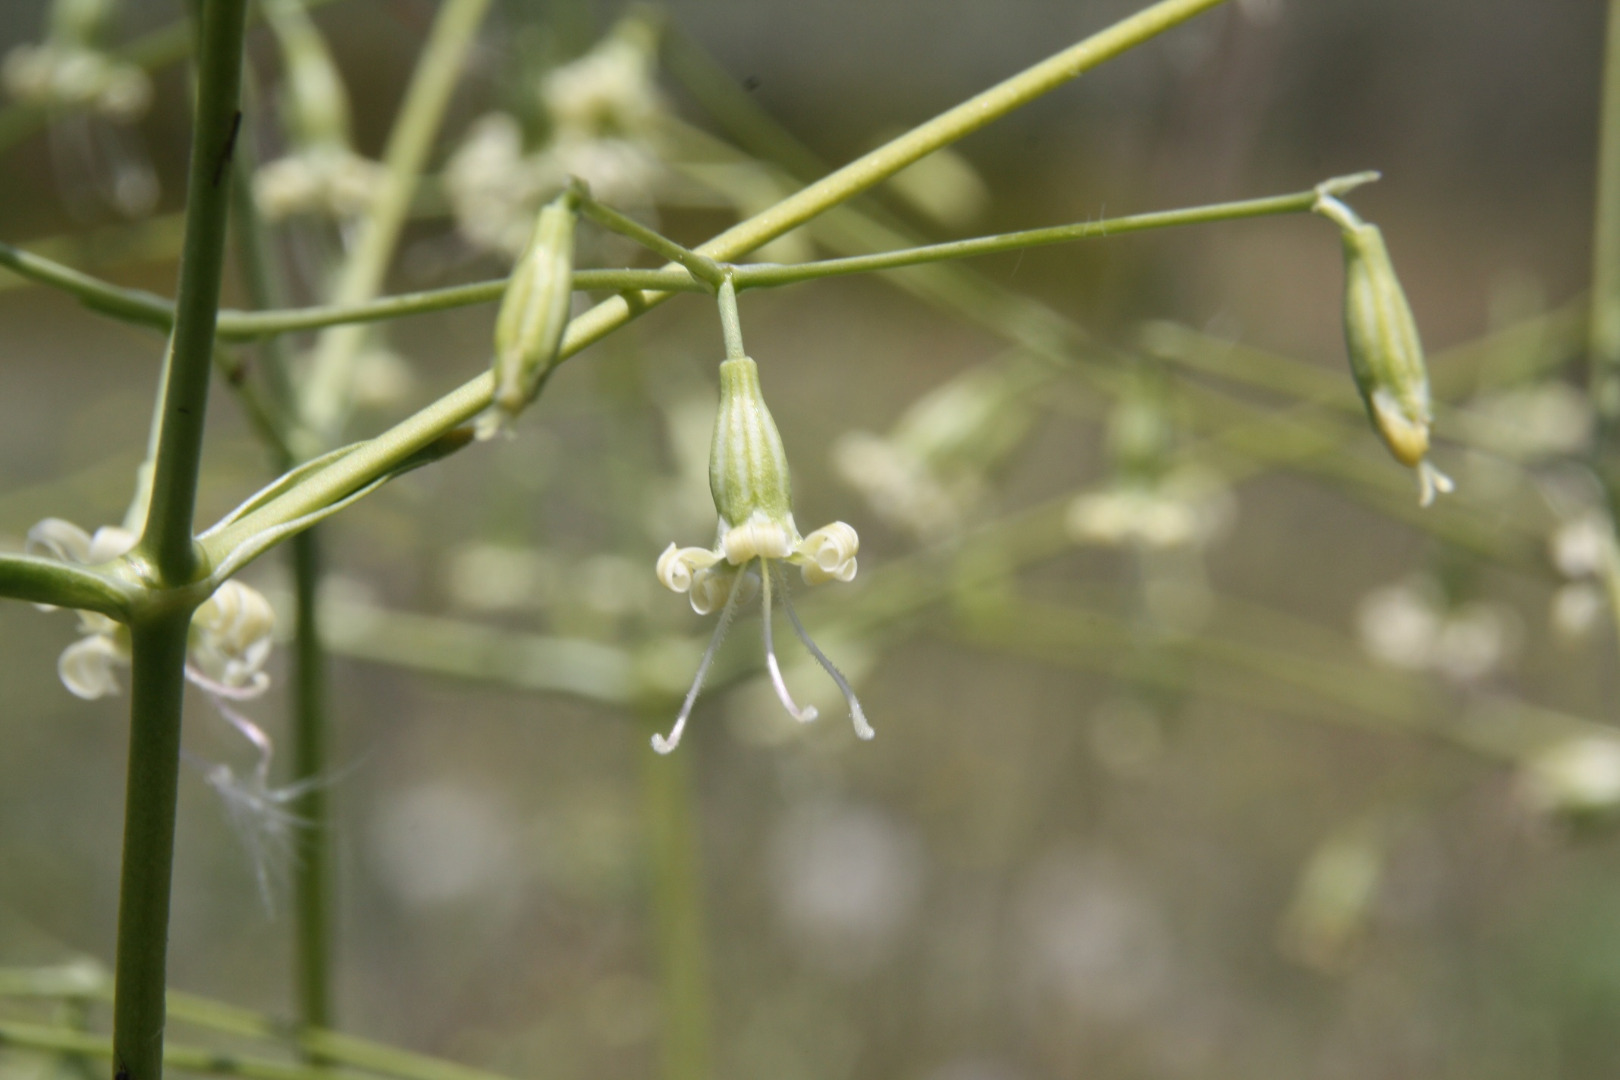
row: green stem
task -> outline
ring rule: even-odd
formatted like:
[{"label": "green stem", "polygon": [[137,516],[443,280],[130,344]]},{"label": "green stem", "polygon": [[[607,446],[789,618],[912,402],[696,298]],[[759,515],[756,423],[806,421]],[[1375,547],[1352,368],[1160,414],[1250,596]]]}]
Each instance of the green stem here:
[{"label": "green stem", "polygon": [[184,608],[132,623],[132,700],[116,957],[113,1043],[116,1080],[161,1080],[165,1018],[166,956],[180,749],[181,715],[190,608]]},{"label": "green stem", "polygon": [[702,901],[702,875],[694,810],[696,799],[688,763],[690,755],[657,755],[640,754],[651,881],[650,899],[656,936],[663,1034],[663,1080],[704,1080],[711,1076],[709,985]]},{"label": "green stem", "polygon": [[152,501],[139,549],[152,564],[161,585],[171,587],[190,582],[197,568],[192,528],[224,252],[231,177],[230,164],[241,116],[239,111],[245,0],[213,0],[204,6],[195,121],[187,195],[186,228],[174,325],[163,373]]},{"label": "green stem", "polygon": [[728,274],[722,279],[718,291],[718,307],[722,328],[726,359],[745,359],[747,354],[744,348],[737,303],[736,288],[733,275]]},{"label": "green stem", "polygon": [[591,198],[583,185],[576,182],[575,190],[581,211],[587,218],[608,229],[634,241],[651,251],[682,266],[695,278],[713,287],[718,287],[725,273],[717,262],[683,246],[627,216]]},{"label": "green stem", "polygon": [[[870,255],[854,256],[795,265],[752,264],[735,268],[736,285],[743,288],[773,287],[838,275],[873,272],[1014,251],[1034,247],[1155,229],[1308,212],[1315,206],[1319,192],[1311,191],[1176,210],[1155,212],[916,247]],[[1322,187],[1353,187],[1375,174],[1364,173],[1327,180]]]},{"label": "green stem", "polygon": [[1599,152],[1596,174],[1596,198],[1593,237],[1592,301],[1589,329],[1590,382],[1593,401],[1609,429],[1620,423],[1620,0],[1610,0],[1599,128]]},{"label": "green stem", "polygon": [[[385,179],[362,227],[354,249],[343,266],[334,294],[336,304],[353,304],[371,299],[380,290],[421,174],[470,47],[491,0],[447,0],[441,6],[398,113],[384,153]],[[324,333],[316,345],[300,411],[304,422],[320,440],[334,441],[348,410],[353,362],[365,333],[358,327],[338,327]]]},{"label": "green stem", "polygon": [[319,630],[317,593],[320,576],[320,548],[316,531],[308,529],[291,540],[296,615],[294,675],[293,784],[304,785],[304,791],[291,810],[306,826],[300,830],[294,861],[294,904],[296,920],[295,965],[300,1017],[307,1026],[331,1027],[332,899],[329,801],[326,785],[320,781],[327,773],[329,730],[326,715],[325,657]]}]

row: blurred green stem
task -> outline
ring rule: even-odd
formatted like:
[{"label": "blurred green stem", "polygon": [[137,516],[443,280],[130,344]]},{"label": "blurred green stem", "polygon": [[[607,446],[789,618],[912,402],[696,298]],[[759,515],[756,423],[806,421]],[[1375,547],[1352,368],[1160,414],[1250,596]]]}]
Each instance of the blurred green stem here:
[{"label": "blurred green stem", "polygon": [[[335,304],[346,305],[368,301],[380,291],[419,179],[464,64],[491,0],[447,0],[441,5],[392,128],[384,154],[385,180],[364,220],[354,248],[343,265],[334,293]],[[316,442],[305,450],[305,458],[335,442],[349,408],[353,362],[364,336],[363,328],[348,326],[328,330],[317,342],[299,414]]]},{"label": "blurred green stem", "polygon": [[1596,199],[1593,238],[1592,302],[1589,331],[1590,378],[1592,398],[1612,438],[1615,426],[1620,423],[1620,0],[1610,0],[1608,17],[1599,130],[1599,152],[1596,173]]},{"label": "blurred green stem", "polygon": [[703,911],[701,856],[694,815],[696,796],[688,764],[691,756],[640,754],[651,882],[650,904],[656,932],[663,1036],[662,1051],[664,1080],[707,1080],[711,1076],[709,978]]}]

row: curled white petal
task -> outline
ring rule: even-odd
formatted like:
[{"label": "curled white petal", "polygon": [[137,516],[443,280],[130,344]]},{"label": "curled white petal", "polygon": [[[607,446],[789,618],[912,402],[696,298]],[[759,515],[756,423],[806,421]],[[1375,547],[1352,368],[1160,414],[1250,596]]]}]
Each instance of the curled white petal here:
[{"label": "curled white petal", "polygon": [[813,532],[798,545],[795,561],[799,563],[804,579],[808,584],[815,585],[834,580],[847,582],[853,579],[857,570],[858,537],[854,528],[840,520]]},{"label": "curled white petal", "polygon": [[267,600],[255,590],[233,579],[221,585],[212,596],[199,607],[193,618],[190,651],[191,662],[205,678],[229,688],[261,692],[269,682],[262,669],[270,654],[274,627],[274,612]]},{"label": "curled white petal", "polygon": [[685,593],[692,589],[696,578],[700,573],[720,561],[720,556],[709,550],[695,547],[679,548],[672,542],[659,557],[656,566],[656,576],[665,587],[677,593]]},{"label": "curled white petal", "polygon": [[121,687],[115,670],[129,661],[128,653],[113,634],[94,634],[82,638],[67,647],[59,657],[58,674],[65,687],[76,696],[89,701],[120,693]]},{"label": "curled white petal", "polygon": [[46,518],[35,524],[27,533],[25,551],[31,554],[42,554],[64,562],[86,564],[90,563],[91,537],[83,529],[71,522],[56,518]]},{"label": "curled white petal", "polygon": [[770,559],[785,559],[792,553],[798,538],[790,515],[783,521],[770,519],[763,511],[757,511],[742,523],[725,530],[718,547],[733,566],[740,566],[759,558]]},{"label": "curled white petal", "polygon": [[737,572],[725,566],[701,569],[695,576],[690,593],[690,601],[695,612],[699,614],[706,614],[726,604],[734,592],[739,593],[739,602],[746,602],[752,598],[758,578],[751,572]]},{"label": "curled white petal", "polygon": [[126,554],[133,549],[138,541],[138,536],[133,532],[118,526],[102,526],[90,537],[86,561],[92,565],[110,561]]}]

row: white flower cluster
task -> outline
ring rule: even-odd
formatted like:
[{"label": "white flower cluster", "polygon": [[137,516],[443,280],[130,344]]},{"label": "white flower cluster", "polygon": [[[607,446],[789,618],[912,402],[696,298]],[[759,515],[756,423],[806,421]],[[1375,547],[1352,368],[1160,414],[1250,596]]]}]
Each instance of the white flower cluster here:
[{"label": "white flower cluster", "polygon": [[[258,591],[231,579],[220,586],[193,616],[188,650],[187,677],[216,696],[238,699],[256,697],[268,687],[269,679],[263,669],[271,651],[274,617],[269,604]],[[130,663],[130,640],[127,628],[106,615],[80,610],[80,639],[67,647],[59,658],[58,673],[65,687],[78,697],[93,700],[121,692],[118,671]],[[91,535],[69,521],[48,517],[28,531],[27,550],[79,565],[98,565],[121,557],[134,548],[138,536],[122,527],[104,526]]]},{"label": "white flower cluster", "polygon": [[1373,659],[1388,666],[1413,671],[1433,671],[1459,683],[1477,682],[1504,666],[1516,652],[1520,629],[1510,610],[1482,600],[1455,606],[1448,605],[1438,588],[1428,579],[1417,578],[1371,591],[1359,605],[1357,624],[1363,648]]},{"label": "white flower cluster", "polygon": [[0,81],[9,95],[20,101],[53,108],[87,108],[109,119],[129,122],[143,116],[152,101],[151,81],[141,68],[84,45],[55,41],[34,45],[20,45],[11,50],[0,64]]}]

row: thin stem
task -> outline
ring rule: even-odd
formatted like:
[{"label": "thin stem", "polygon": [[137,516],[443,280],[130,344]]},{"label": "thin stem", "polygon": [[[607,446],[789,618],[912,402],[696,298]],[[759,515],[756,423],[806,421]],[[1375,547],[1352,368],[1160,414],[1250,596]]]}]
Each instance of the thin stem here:
[{"label": "thin stem", "polygon": [[730,273],[723,278],[717,293],[719,311],[727,359],[746,359],[746,354],[742,338],[734,278]]},{"label": "thin stem", "polygon": [[[491,0],[448,0],[441,6],[398,113],[384,153],[385,180],[361,228],[354,250],[344,264],[335,291],[336,304],[353,304],[372,299],[380,289],[428,155],[473,40]],[[334,440],[348,409],[353,362],[365,334],[359,327],[341,327],[327,331],[317,343],[300,413],[319,439]]]},{"label": "thin stem", "polygon": [[[1312,191],[1179,210],[1155,212],[909,248],[891,252],[826,260],[796,265],[751,264],[734,268],[737,286],[748,288],[779,286],[831,276],[872,272],[1014,251],[1034,247],[1155,229],[1305,212],[1310,212],[1319,197]],[[1329,184],[1356,179],[1356,177],[1337,178]]]},{"label": "thin stem", "polygon": [[329,727],[326,714],[325,658],[317,614],[321,551],[316,530],[307,530],[291,541],[295,604],[294,703],[292,755],[293,783],[302,786],[302,793],[290,810],[307,826],[299,831],[294,861],[295,967],[300,1018],[307,1026],[331,1027],[332,897],[329,799],[327,785],[318,781],[328,773]]},{"label": "thin stem", "polygon": [[696,795],[687,755],[643,755],[642,781],[651,893],[649,900],[656,937],[657,968],[661,1000],[663,1080],[708,1080],[712,1075],[710,1045],[710,996],[706,935],[704,926],[701,858],[694,812]]},{"label": "thin stem", "polygon": [[181,714],[190,610],[185,608],[132,624],[132,699],[115,977],[113,1046],[116,1076],[121,1080],[161,1080],[165,1015],[166,956],[180,749]]},{"label": "thin stem", "polygon": [[203,6],[196,111],[187,194],[186,230],[174,324],[163,374],[152,501],[139,548],[165,586],[183,585],[194,576],[196,564],[192,528],[224,252],[232,154],[242,116],[238,110],[246,0],[216,0]]},{"label": "thin stem", "polygon": [[689,249],[621,213],[594,200],[582,184],[577,182],[574,189],[579,199],[580,210],[587,218],[608,229],[635,241],[653,252],[682,266],[695,278],[713,287],[718,287],[724,275],[722,267],[714,260]]},{"label": "thin stem", "polygon": [[1592,299],[1589,328],[1590,383],[1592,398],[1608,429],[1620,424],[1620,0],[1610,0],[1608,17],[1599,136],[1593,240]]}]

